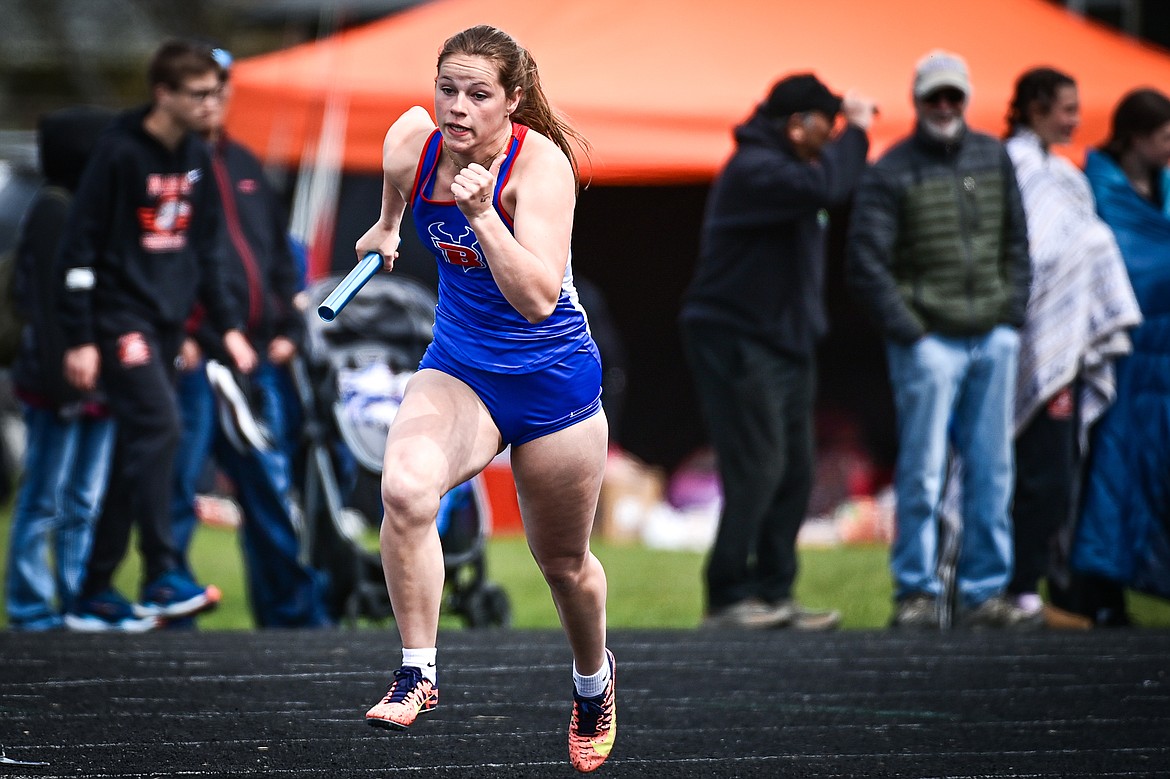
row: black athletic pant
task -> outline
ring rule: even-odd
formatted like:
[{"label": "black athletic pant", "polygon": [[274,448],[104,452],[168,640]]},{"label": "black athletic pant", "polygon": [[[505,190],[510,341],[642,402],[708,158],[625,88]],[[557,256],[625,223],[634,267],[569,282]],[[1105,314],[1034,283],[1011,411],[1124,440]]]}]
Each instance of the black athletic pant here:
[{"label": "black athletic pant", "polygon": [[1017,437],[1015,444],[1016,478],[1012,515],[1015,550],[1015,564],[1012,578],[1007,588],[1009,593],[1037,592],[1039,581],[1049,574],[1054,539],[1059,530],[1071,521],[1077,470],[1079,466],[1076,417],[1072,390],[1066,388],[1057,398],[1041,408]]},{"label": "black athletic pant", "polygon": [[797,571],[796,538],[808,505],[813,473],[813,430],[812,413],[815,390],[815,362],[797,360],[725,327],[683,322],[682,329],[685,351],[709,435],[717,456],[722,483],[723,503],[718,532],[705,569],[708,610],[716,610],[755,596],[772,604],[790,597]]},{"label": "black athletic pant", "polygon": [[118,323],[104,321],[104,332],[98,338],[102,361],[101,377],[116,426],[114,458],[104,506],[95,529],[93,545],[81,597],[94,597],[110,586],[113,573],[126,555],[132,527],[138,530],[145,581],[150,582],[178,565],[170,525],[170,507],[173,488],[173,459],[181,431],[173,382],[175,358],[183,335],[182,330],[157,331],[144,323],[120,316]]}]

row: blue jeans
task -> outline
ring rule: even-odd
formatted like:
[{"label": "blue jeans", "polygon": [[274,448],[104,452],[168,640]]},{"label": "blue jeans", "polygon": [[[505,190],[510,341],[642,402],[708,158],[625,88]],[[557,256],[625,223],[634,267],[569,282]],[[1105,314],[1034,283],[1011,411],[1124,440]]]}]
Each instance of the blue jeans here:
[{"label": "blue jeans", "polygon": [[198,481],[209,453],[235,485],[243,516],[241,539],[251,612],[258,627],[317,627],[332,624],[325,605],[325,583],[321,575],[299,560],[300,544],[290,496],[292,467],[288,450],[290,409],[285,405],[293,402],[284,370],[262,361],[250,379],[262,400],[262,417],[277,444],[272,451],[237,452],[218,425],[214,396],[203,368],[179,374],[177,388],[183,432],[176,460],[172,528],[183,566],[189,570],[187,552],[196,524],[194,501]]},{"label": "blue jeans", "polygon": [[6,608],[11,628],[40,631],[60,627],[62,614],[69,609],[78,593],[89,556],[95,523],[104,497],[111,463],[115,429],[113,419],[81,418],[62,422],[55,411],[27,406],[24,410],[27,438],[23,479],[12,517],[7,573]]},{"label": "blue jeans", "polygon": [[951,447],[963,463],[960,548],[955,579],[961,607],[971,608],[1004,591],[1012,572],[1013,554],[1010,509],[1014,479],[1012,417],[1020,337],[1013,328],[1000,326],[978,337],[946,337],[930,333],[911,345],[887,343],[887,357],[897,416],[899,448],[894,481],[896,505],[896,537],[891,550],[891,568],[898,600],[917,593],[942,594],[937,568],[938,516]]}]

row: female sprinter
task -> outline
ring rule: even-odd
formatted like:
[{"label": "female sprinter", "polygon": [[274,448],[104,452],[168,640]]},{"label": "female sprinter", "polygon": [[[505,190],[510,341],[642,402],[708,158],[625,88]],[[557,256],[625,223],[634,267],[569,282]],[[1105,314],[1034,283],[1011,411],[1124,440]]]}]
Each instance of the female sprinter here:
[{"label": "female sprinter", "polygon": [[543,94],[535,61],[508,34],[489,26],[476,26],[448,38],[439,55],[433,121],[423,107],[410,108],[388,129],[383,150],[384,182],[380,218],[355,245],[358,256],[378,251],[390,271],[397,255],[404,209],[409,205],[419,238],[436,256],[440,279],[434,338],[410,383],[388,434],[381,488],[385,514],[381,529],[381,556],[404,656],[385,697],[365,715],[369,725],[403,730],[438,704],[436,646],[445,565],[435,517],[442,494],[478,473],[508,445],[527,541],[550,590],[573,655],[574,700],[569,728],[570,761],[578,771],[593,771],[608,758],[616,733],[613,656],[606,647],[606,580],[602,566],[590,551],[589,540],[606,458],[608,426],[600,401],[601,363],[572,283],[570,242],[577,185],[575,160],[568,140],[577,134],[553,112]]}]

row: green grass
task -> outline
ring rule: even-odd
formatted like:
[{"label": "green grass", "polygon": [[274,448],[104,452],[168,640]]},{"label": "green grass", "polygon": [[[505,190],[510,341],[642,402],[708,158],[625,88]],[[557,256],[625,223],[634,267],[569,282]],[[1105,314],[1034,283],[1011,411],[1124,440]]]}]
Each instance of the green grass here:
[{"label": "green grass", "polygon": [[[606,568],[609,590],[607,613],[610,628],[692,628],[700,622],[703,603],[702,575],[703,554],[653,550],[637,545],[619,545],[595,541],[593,550]],[[887,548],[880,546],[853,546],[802,549],[796,597],[808,606],[841,609],[846,629],[882,629],[889,620],[891,592]],[[236,532],[212,527],[199,527],[190,556],[201,581],[218,584],[225,596],[218,609],[200,618],[199,623],[203,630],[243,630],[252,629]],[[554,628],[559,624],[547,589],[522,537],[490,538],[487,547],[487,578],[503,587],[511,602],[515,628]],[[1136,624],[1149,627],[1170,627],[1170,602],[1131,593],[1129,604]],[[137,551],[132,551],[116,574],[116,585],[128,596],[138,595],[139,570]],[[11,506],[0,509],[0,554],[6,562]],[[443,619],[444,629],[457,628],[460,622],[452,617]],[[0,626],[6,625],[6,617],[0,613]]]},{"label": "green grass", "polygon": [[[606,569],[608,584],[607,616],[610,627],[684,628],[697,626],[702,616],[703,600],[702,575],[703,555],[696,553],[650,550],[640,546],[594,542],[594,551]],[[877,627],[888,619],[890,588],[885,571],[886,549],[878,547],[802,550],[802,572],[797,585],[797,597],[809,606],[843,609],[845,627]],[[490,542],[488,560],[490,577],[504,586],[514,603],[515,623],[518,627],[544,627],[557,624],[546,586],[541,578],[522,539],[502,538]]]}]

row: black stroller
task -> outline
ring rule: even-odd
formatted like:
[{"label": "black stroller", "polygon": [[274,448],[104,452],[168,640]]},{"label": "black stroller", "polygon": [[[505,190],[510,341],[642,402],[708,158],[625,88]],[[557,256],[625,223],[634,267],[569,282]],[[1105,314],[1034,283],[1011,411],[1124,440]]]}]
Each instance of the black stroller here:
[{"label": "black stroller", "polygon": [[[407,381],[431,340],[436,298],[428,288],[407,276],[380,274],[372,279],[331,323],[317,316],[317,307],[342,277],[326,277],[309,286],[305,346],[293,370],[304,418],[302,502],[306,548],[312,564],[330,577],[331,608],[338,619],[354,624],[359,617],[379,621],[392,616],[378,550],[378,530],[382,517],[380,477],[387,430]],[[503,589],[486,578],[484,537],[491,515],[479,476],[447,493],[441,504],[438,520],[446,574],[443,611],[459,615],[468,627],[505,626],[510,622],[510,602]]]}]

